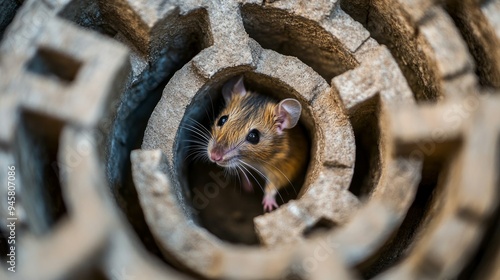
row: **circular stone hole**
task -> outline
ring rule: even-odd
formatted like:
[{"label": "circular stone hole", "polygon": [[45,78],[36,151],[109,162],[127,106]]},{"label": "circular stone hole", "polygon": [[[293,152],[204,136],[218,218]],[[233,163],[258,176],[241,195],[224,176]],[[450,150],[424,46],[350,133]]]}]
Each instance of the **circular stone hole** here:
[{"label": "circular stone hole", "polygon": [[[189,186],[191,204],[199,224],[222,240],[235,244],[258,245],[259,240],[254,228],[254,217],[264,214],[262,202],[264,193],[265,179],[256,172],[248,176],[253,186],[253,191],[248,192],[244,189],[240,178],[235,174],[231,174],[225,169],[210,161],[208,157],[205,137],[215,123],[219,114],[225,107],[222,91],[222,86],[239,75],[237,75],[207,85],[200,90],[187,109],[182,121],[179,133],[177,153],[175,157],[179,163],[180,182]],[[253,73],[244,73],[244,86],[249,91],[270,97],[277,102],[286,98],[297,98],[302,105],[301,119],[297,125],[299,133],[305,136],[307,144],[307,155],[305,167],[296,178],[290,178],[291,183],[285,188],[281,188],[276,196],[276,201],[280,207],[292,199],[296,199],[304,183],[309,163],[312,134],[311,118],[305,102],[290,88],[269,77]],[[253,116],[257,118],[262,116]]]}]

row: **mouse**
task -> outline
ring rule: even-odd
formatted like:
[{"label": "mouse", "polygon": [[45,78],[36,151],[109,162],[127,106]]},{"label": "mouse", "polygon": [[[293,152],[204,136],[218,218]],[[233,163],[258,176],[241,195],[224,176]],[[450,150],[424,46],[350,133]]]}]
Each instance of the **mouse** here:
[{"label": "mouse", "polygon": [[[247,191],[253,191],[254,185],[252,181],[258,184],[264,193],[262,201],[264,212],[270,212],[277,208],[276,196],[280,190],[288,186],[293,186],[292,183],[306,167],[308,145],[306,136],[303,130],[298,124],[302,111],[301,103],[297,99],[289,98],[277,101],[269,96],[250,91],[245,88],[243,76],[232,79],[225,83],[222,89],[222,96],[224,100],[224,107],[213,122],[206,149],[209,160],[239,177],[243,189]],[[252,173],[257,174],[266,181],[263,187]]]}]

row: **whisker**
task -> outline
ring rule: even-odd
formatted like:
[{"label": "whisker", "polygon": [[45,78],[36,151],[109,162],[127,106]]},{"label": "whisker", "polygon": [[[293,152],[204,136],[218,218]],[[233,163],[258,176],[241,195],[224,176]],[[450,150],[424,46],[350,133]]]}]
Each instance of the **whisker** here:
[{"label": "whisker", "polygon": [[228,167],[224,168],[228,171],[228,175],[232,177],[234,174],[233,175],[234,169],[231,167]]},{"label": "whisker", "polygon": [[[267,182],[271,182],[270,181],[263,173],[253,166],[252,165],[241,160],[238,160],[241,162],[254,170],[258,173],[264,178],[265,178]],[[277,194],[279,195],[283,203],[284,203],[284,200],[280,193],[279,194],[278,189],[276,189]]]},{"label": "whisker", "polygon": [[[211,135],[210,129],[209,131],[203,124],[202,124],[198,121],[190,117],[187,118],[195,122],[195,124],[199,125],[199,127],[203,129],[205,131],[210,135]],[[193,127],[195,127],[194,125]]]},{"label": "whisker", "polygon": [[195,119],[188,117],[187,117],[189,121],[193,122],[192,123],[186,122],[184,125],[194,128],[199,129],[202,131],[207,132],[209,134],[210,134],[210,130],[208,129],[201,123]]},{"label": "whisker", "polygon": [[[205,150],[195,149],[191,150],[190,149],[189,155],[185,158],[186,160],[189,156],[194,155],[199,155],[201,159],[202,156],[204,159],[208,159],[208,155],[206,154]],[[205,158],[204,157],[207,157]]]},{"label": "whisker", "polygon": [[207,147],[207,143],[205,142],[201,142],[203,141],[198,140],[184,139],[186,140],[182,140],[182,142],[185,142],[198,144],[200,145],[193,145],[191,144],[189,145],[190,147],[197,146],[206,148]]},{"label": "whisker", "polygon": [[206,149],[202,147],[197,147],[193,146],[186,152],[205,152],[206,150]]},{"label": "whisker", "polygon": [[207,145],[205,143],[190,141],[184,141],[188,143],[186,146],[186,148],[190,150],[193,149],[207,150]]},{"label": "whisker", "polygon": [[206,107],[204,105],[204,108],[206,115],[209,120],[211,120],[210,117],[210,116]]},{"label": "whisker", "polygon": [[226,177],[230,176],[229,171],[229,169],[227,168],[223,168],[224,170],[224,176]]},{"label": "whisker", "polygon": [[[250,182],[250,181],[248,177],[244,171],[243,171],[239,165],[237,166],[242,173],[245,177],[245,179],[248,181],[246,182]],[[240,193],[241,191],[241,186],[240,187]],[[241,183],[239,184],[241,185]]]},{"label": "whisker", "polygon": [[238,182],[240,183],[240,189],[239,187],[240,191],[240,196],[241,194],[241,188],[242,190],[241,182],[242,178],[241,180],[240,174],[241,170],[239,166],[237,165],[236,167],[238,171],[237,170],[236,174],[238,178]]},{"label": "whisker", "polygon": [[190,151],[192,152],[201,153],[205,154],[206,152],[206,150],[205,149],[197,148],[195,149],[191,149]]},{"label": "whisker", "polygon": [[[188,124],[181,125],[182,128],[184,128],[188,129],[193,132],[195,132],[208,137],[208,136],[212,134],[207,130],[208,131],[205,131],[196,126]],[[205,129],[207,128],[202,127]]]},{"label": "whisker", "polygon": [[182,126],[180,127],[186,129],[194,133],[193,136],[198,136],[202,137],[197,139],[203,140],[206,140],[208,143],[210,140],[210,138],[206,135],[202,133],[199,129],[187,127],[186,126]]},{"label": "whisker", "polygon": [[[256,159],[274,168],[280,172],[287,180],[292,187],[293,191],[294,190],[296,196],[297,194],[297,192],[295,187],[290,180],[280,169],[273,165],[272,165],[265,161],[261,159],[257,158]],[[285,189],[286,191],[286,188]],[[287,192],[288,194],[288,191]]]},{"label": "whisker", "polygon": [[194,151],[190,153],[185,157],[185,161],[186,160],[190,157],[193,156],[193,160],[192,158],[193,162],[196,158],[196,156],[200,156],[200,151]]},{"label": "whisker", "polygon": [[265,192],[265,190],[264,189],[257,179],[245,166],[241,165],[242,168],[247,171],[247,173],[251,175],[257,183],[263,192],[264,194]]},{"label": "whisker", "polygon": [[181,141],[184,142],[188,142],[202,144],[207,144],[207,142],[206,141],[202,141],[198,139],[185,139]]},{"label": "whisker", "polygon": [[210,94],[208,94],[208,96],[210,99],[212,111],[212,120],[215,120],[215,112],[213,104],[213,100]]}]

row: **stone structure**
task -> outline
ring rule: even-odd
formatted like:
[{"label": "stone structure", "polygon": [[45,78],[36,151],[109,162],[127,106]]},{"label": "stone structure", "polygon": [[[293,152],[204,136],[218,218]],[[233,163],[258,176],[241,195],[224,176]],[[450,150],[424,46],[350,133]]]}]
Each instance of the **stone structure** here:
[{"label": "stone structure", "polygon": [[[0,181],[5,183],[0,189],[0,279],[353,279],[364,278],[387,279],[500,279],[500,246],[500,0],[454,0],[323,0],[317,1],[283,0],[267,1],[245,0],[210,1],[58,0],[10,0],[0,5]],[[279,209],[262,214],[259,189],[251,194],[240,193],[238,184],[212,165],[190,160],[196,136],[190,132],[207,129],[221,105],[220,91],[225,81],[242,74],[248,87],[276,98],[295,97],[304,107],[301,123],[310,140],[310,161],[303,178],[289,183],[294,186],[283,191]],[[12,270],[10,241],[15,237],[15,274]],[[6,200],[13,195],[6,182],[15,182],[15,205]],[[15,230],[4,225],[15,220]],[[15,172],[8,173],[8,166],[15,166]]]}]

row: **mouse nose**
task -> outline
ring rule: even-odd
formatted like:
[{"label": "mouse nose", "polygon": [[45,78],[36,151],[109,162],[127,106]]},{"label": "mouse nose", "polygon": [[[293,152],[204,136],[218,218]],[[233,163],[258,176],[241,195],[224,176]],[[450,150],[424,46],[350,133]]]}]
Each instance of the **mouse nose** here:
[{"label": "mouse nose", "polygon": [[217,150],[212,150],[210,153],[210,159],[215,162],[221,161],[223,157],[223,155],[221,151]]}]

